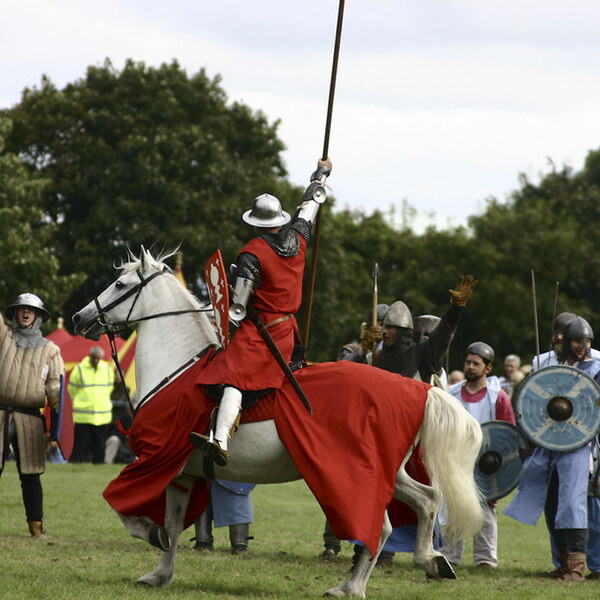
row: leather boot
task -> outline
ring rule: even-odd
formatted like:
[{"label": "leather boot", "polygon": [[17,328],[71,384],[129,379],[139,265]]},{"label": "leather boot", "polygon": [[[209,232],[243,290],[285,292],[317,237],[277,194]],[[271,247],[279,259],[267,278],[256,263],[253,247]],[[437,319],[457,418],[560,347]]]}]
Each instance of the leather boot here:
[{"label": "leather boot", "polygon": [[563,575],[559,577],[559,581],[572,582],[579,582],[584,581],[584,574],[586,566],[586,554],[581,552],[579,553],[568,553],[566,556],[566,571]]},{"label": "leather boot", "polygon": [[248,552],[249,528],[249,523],[234,525],[229,526],[229,534],[231,546],[231,553],[235,555],[244,554]]},{"label": "leather boot", "polygon": [[538,573],[537,577],[541,578],[545,578],[558,579],[567,572],[567,559],[566,555],[558,555],[557,558],[559,562],[559,567],[558,567],[552,571]]},{"label": "leather boot", "polygon": [[45,533],[42,521],[29,521],[28,523],[30,534],[33,538],[40,539],[48,539],[48,537]]}]

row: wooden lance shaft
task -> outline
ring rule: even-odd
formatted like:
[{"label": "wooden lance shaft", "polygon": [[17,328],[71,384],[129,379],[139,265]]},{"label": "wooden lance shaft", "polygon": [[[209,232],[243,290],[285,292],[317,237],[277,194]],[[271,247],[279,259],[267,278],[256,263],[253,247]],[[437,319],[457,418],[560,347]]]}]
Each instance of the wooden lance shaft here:
[{"label": "wooden lance shaft", "polygon": [[373,277],[373,295],[372,318],[372,326],[377,326],[378,324],[377,312],[378,300],[378,263],[374,264],[372,275]]},{"label": "wooden lance shaft", "polygon": [[[322,155],[323,161],[328,157],[328,150],[333,107],[335,92],[335,88],[343,19],[344,7],[344,0],[340,0],[339,2],[335,41],[330,83],[329,95],[324,140]],[[312,305],[316,276],[316,269],[318,254],[321,225],[322,209],[317,214],[314,231],[311,266],[308,283],[308,288],[305,303],[306,308],[305,315],[305,319],[301,341],[303,346],[307,347],[310,327],[310,323],[312,311]]]}]

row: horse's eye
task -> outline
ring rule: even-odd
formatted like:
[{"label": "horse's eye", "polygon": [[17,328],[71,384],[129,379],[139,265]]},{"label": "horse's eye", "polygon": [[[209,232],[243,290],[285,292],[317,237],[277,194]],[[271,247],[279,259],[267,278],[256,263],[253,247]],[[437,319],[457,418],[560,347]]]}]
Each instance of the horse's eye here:
[{"label": "horse's eye", "polygon": [[115,283],[115,287],[117,288],[121,288],[125,287],[125,285],[122,281],[118,280]]}]

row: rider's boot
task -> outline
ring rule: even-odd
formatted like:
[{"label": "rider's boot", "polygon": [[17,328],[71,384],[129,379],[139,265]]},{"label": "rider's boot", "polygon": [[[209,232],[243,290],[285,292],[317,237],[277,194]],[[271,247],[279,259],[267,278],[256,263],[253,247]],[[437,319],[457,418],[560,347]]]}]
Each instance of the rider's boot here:
[{"label": "rider's boot", "polygon": [[227,465],[229,459],[228,448],[228,443],[231,436],[237,428],[237,424],[241,409],[242,395],[241,391],[236,388],[229,386],[225,386],[219,406],[217,416],[217,420],[213,440],[209,437],[193,432],[190,435],[191,442],[207,456],[213,460],[218,466],[223,466]]}]

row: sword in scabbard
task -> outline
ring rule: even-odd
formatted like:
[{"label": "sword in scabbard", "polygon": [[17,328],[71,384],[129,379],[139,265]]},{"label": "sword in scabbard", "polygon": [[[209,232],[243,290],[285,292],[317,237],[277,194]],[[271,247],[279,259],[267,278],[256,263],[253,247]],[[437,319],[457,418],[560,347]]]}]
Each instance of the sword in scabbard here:
[{"label": "sword in scabbard", "polygon": [[254,324],[257,328],[259,333],[284,373],[287,379],[311,416],[313,413],[312,408],[306,396],[284,357],[264,324],[255,310],[249,309],[247,316]]}]

